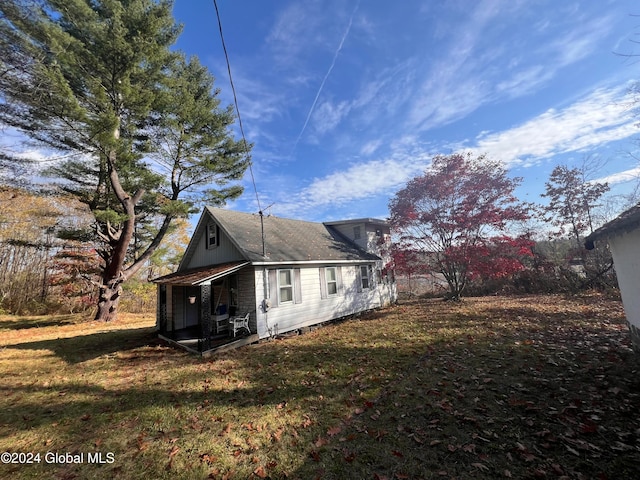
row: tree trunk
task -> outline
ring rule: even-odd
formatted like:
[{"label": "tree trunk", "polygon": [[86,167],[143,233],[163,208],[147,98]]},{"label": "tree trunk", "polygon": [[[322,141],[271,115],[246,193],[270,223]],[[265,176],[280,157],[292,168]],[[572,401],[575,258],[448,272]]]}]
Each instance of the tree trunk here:
[{"label": "tree trunk", "polygon": [[[122,284],[135,275],[158,247],[168,230],[173,217],[170,213],[166,215],[158,232],[143,254],[130,265],[125,267],[125,260],[130,243],[134,237],[136,217],[135,208],[145,191],[141,188],[132,196],[125,191],[120,181],[116,166],[116,153],[113,149],[107,156],[110,183],[116,196],[120,202],[127,217],[123,223],[118,236],[112,238],[116,242],[107,259],[99,291],[98,308],[94,320],[105,321],[115,320],[117,316],[117,309],[122,291]],[[176,193],[174,200],[178,198]]]},{"label": "tree trunk", "polygon": [[112,280],[114,281],[104,283],[99,287],[98,308],[94,320],[99,321],[109,322],[116,319],[117,315],[117,309],[121,297],[122,289],[122,282],[118,280]]},{"label": "tree trunk", "polygon": [[[95,320],[108,322],[116,319],[118,306],[122,290],[122,284],[134,273],[135,269],[126,277],[123,271],[127,251],[134,234],[136,217],[135,212],[135,206],[145,191],[140,190],[131,197],[122,187],[116,167],[116,150],[111,150],[107,156],[110,182],[116,196],[120,202],[127,217],[123,223],[113,249],[110,253],[110,258],[107,258],[99,291],[98,305]],[[117,128],[115,138],[120,137]]]}]

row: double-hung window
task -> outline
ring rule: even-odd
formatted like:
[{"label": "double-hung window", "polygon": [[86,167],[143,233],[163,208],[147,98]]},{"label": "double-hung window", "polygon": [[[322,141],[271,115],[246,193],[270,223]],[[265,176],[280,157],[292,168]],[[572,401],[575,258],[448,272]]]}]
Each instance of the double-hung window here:
[{"label": "double-hung window", "polygon": [[370,270],[368,265],[364,265],[360,266],[360,276],[362,289],[369,289],[370,287]]},{"label": "double-hung window", "polygon": [[285,270],[278,270],[279,303],[286,303],[294,301],[293,271],[292,269],[287,269]]},{"label": "double-hung window", "polygon": [[327,294],[329,296],[338,294],[338,284],[337,271],[336,267],[325,267],[325,274]]},{"label": "double-hung window", "polygon": [[299,304],[302,302],[302,295],[301,272],[300,268],[284,268],[282,269],[270,269],[268,272],[268,282],[269,296],[271,307],[274,308],[280,305]]},{"label": "double-hung window", "polygon": [[330,267],[322,267],[319,269],[320,279],[320,289],[321,299],[326,299],[330,297],[335,297],[343,294],[342,289],[342,270],[340,266],[332,266]]}]

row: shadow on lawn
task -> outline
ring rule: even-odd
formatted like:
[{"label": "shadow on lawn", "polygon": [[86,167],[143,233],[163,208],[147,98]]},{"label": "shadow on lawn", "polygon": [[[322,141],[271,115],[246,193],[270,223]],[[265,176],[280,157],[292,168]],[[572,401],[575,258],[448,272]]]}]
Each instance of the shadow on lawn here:
[{"label": "shadow on lawn", "polygon": [[49,350],[68,363],[73,364],[93,359],[103,355],[126,351],[149,345],[157,345],[161,343],[156,334],[154,326],[134,329],[117,330],[86,335],[30,342],[23,342],[11,345],[7,345],[3,348],[26,350]]},{"label": "shadow on lawn", "polygon": [[22,317],[18,320],[0,320],[0,330],[20,330],[34,328],[41,328],[45,327],[69,325],[77,323],[79,317],[76,315],[65,315],[61,316],[49,317],[45,319],[41,317]]},{"label": "shadow on lawn", "polygon": [[[571,342],[572,351],[539,349],[538,344],[515,344],[511,339],[532,330],[550,332],[542,346],[565,340],[552,325],[566,323],[567,316],[535,315],[532,309],[520,323],[522,332],[511,332],[527,307],[492,309],[492,305],[479,307],[479,316],[461,317],[461,312],[428,302],[414,304],[415,312],[403,312],[415,319],[415,328],[452,327],[456,334],[411,342],[410,336],[394,345],[381,332],[378,340],[373,329],[368,330],[367,342],[333,343],[329,331],[322,342],[310,343],[310,337],[262,344],[204,360],[167,348],[134,350],[140,346],[158,344],[152,328],[116,331],[73,338],[17,344],[7,348],[48,349],[72,364],[109,353],[129,351],[115,358],[112,367],[124,382],[111,389],[81,381],[65,382],[49,387],[37,383],[0,388],[12,400],[0,413],[0,423],[10,431],[31,429],[40,425],[59,424],[61,442],[70,441],[63,432],[83,431],[88,442],[100,437],[106,426],[116,429],[126,424],[133,443],[149,424],[144,418],[147,407],[185,419],[179,430],[192,433],[192,422],[198,423],[199,434],[224,441],[225,420],[212,420],[246,407],[259,406],[277,412],[286,426],[288,401],[294,410],[308,411],[314,423],[310,428],[297,428],[295,441],[305,460],[289,478],[376,478],[430,478],[443,469],[460,478],[499,478],[508,468],[516,479],[564,475],[568,478],[582,478],[602,471],[606,478],[627,478],[640,457],[639,429],[640,385],[635,379],[640,360],[626,351],[617,352],[596,348],[611,343],[599,322],[586,322],[585,331],[594,335],[590,344]],[[491,327],[493,314],[512,320],[511,326],[500,324],[500,336]],[[235,434],[249,438],[257,433],[239,427],[244,419],[233,419]],[[126,374],[149,371],[149,380],[139,378],[126,384]],[[149,476],[164,476],[164,464],[149,466]],[[210,389],[210,378],[220,375],[228,381]],[[371,385],[380,385],[378,397],[369,399],[362,393],[372,391]],[[154,367],[172,380],[154,381]],[[332,436],[328,431],[337,424],[342,430]],[[613,340],[625,335],[612,327]],[[42,396],[50,396],[52,403],[42,402]],[[176,455],[189,455],[186,448]],[[57,401],[62,391],[66,401]],[[160,436],[149,439],[160,444]]]},{"label": "shadow on lawn", "polygon": [[[593,472],[605,475],[600,478],[628,478],[639,457],[635,435],[640,384],[627,373],[640,367],[637,358],[628,353],[611,354],[585,345],[576,346],[575,354],[590,353],[581,364],[565,353],[541,350],[531,345],[514,346],[483,335],[459,335],[425,344],[422,351],[389,346],[317,344],[311,345],[285,340],[233,352],[224,358],[239,361],[226,386],[208,390],[208,378],[230,374],[213,360],[203,360],[166,348],[129,352],[113,361],[121,376],[156,367],[171,373],[171,382],[158,385],[140,380],[111,389],[72,381],[50,386],[25,384],[4,393],[16,399],[0,413],[0,423],[12,430],[26,430],[56,423],[73,433],[81,427],[88,442],[103,435],[104,429],[126,424],[131,430],[131,442],[149,427],[147,422],[137,423],[148,407],[186,419],[177,431],[191,432],[193,423],[204,437],[223,438],[226,423],[233,421],[234,434],[248,438],[257,433],[239,426],[245,419],[223,419],[217,406],[228,412],[258,405],[280,413],[285,423],[289,402],[312,413],[313,427],[297,429],[296,440],[305,459],[290,478],[313,478],[323,472],[323,478],[428,478],[440,470],[461,478],[499,478],[508,468],[515,478],[533,478],[540,472],[561,471],[568,478],[584,478]],[[343,369],[353,364],[374,375],[378,366],[393,374],[388,377],[362,376],[359,368],[348,376]],[[359,396],[372,382],[381,382],[382,391],[376,399]],[[148,440],[165,448],[160,430],[149,434]],[[276,368],[285,356],[297,361],[288,368]],[[159,474],[164,465],[151,465],[149,475]],[[326,433],[335,425],[340,425],[339,436]],[[51,395],[53,402],[43,404],[41,395]],[[594,411],[603,430],[595,431]],[[59,431],[60,441],[74,441]],[[338,379],[331,373],[334,369],[344,372]],[[42,342],[33,342],[32,348],[41,348]],[[618,450],[610,448],[623,439]],[[55,400],[63,393],[65,402]]]},{"label": "shadow on lawn", "polygon": [[[210,389],[210,378],[217,376],[229,375],[229,371],[222,371],[216,364],[216,358],[204,360],[168,347],[133,350],[142,344],[149,345],[149,328],[135,330],[127,345],[131,351],[114,359],[114,367],[120,381],[132,372],[160,369],[170,376],[170,382],[158,385],[149,379],[120,383],[113,388],[77,381],[66,381],[52,384],[34,383],[0,387],[0,397],[9,399],[9,404],[0,410],[0,423],[10,431],[28,430],[44,425],[58,424],[66,427],[58,432],[64,437],[64,430],[74,431],[74,424],[82,424],[82,430],[90,437],[92,428],[96,430],[95,437],[114,414],[123,419],[129,415],[136,418],[148,408],[176,412],[197,410],[203,418],[211,417],[211,412],[219,412],[218,407],[240,409],[258,406],[273,409],[285,417],[289,414],[287,404],[295,399],[296,406],[304,405],[308,412],[318,412],[328,407],[346,412],[364,406],[367,400],[359,397],[360,386],[357,380],[351,381],[343,375],[337,379],[332,374],[332,368],[342,369],[354,362],[363,365],[375,358],[391,358],[397,350],[387,347],[333,348],[324,344],[317,347],[286,345],[289,355],[298,358],[295,368],[269,370],[270,365],[282,360],[283,351],[273,353],[273,348],[265,348],[263,352],[247,349],[224,356],[242,359],[242,366],[233,370],[234,379]],[[88,357],[80,351],[69,357],[69,352],[79,348],[93,350],[103,333],[88,336],[15,345],[8,348],[50,349],[71,361],[78,362]],[[100,354],[127,349],[116,341],[110,341],[101,346]],[[216,436],[225,427],[220,422],[207,422],[207,427]],[[335,363],[327,356],[331,350],[335,355]],[[82,421],[82,415],[91,417],[91,421]],[[42,400],[43,396],[51,398],[50,402]],[[326,417],[320,423],[323,427],[327,421]],[[111,334],[111,340],[118,340]]]}]

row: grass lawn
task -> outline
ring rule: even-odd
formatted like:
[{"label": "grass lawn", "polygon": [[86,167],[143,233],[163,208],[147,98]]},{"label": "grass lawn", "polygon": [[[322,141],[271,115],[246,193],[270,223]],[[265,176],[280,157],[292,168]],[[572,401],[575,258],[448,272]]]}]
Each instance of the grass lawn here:
[{"label": "grass lawn", "polygon": [[471,298],[457,304],[421,298],[295,337],[256,344],[203,360],[162,344],[153,334],[153,317],[126,315],[113,324],[82,322],[77,317],[35,318],[0,317],[0,450],[14,453],[13,460],[31,460],[33,464],[0,463],[0,478],[97,479],[391,479],[445,478],[472,479],[485,478],[618,479],[637,478],[640,467],[640,356],[631,351],[621,303],[595,294],[576,298],[549,296]]}]

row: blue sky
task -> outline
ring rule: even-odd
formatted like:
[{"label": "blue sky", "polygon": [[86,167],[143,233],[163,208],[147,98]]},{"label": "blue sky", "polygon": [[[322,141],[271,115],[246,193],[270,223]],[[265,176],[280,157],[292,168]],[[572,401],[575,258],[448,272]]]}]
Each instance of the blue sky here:
[{"label": "blue sky", "polygon": [[[633,0],[403,0],[396,2],[373,0],[217,0],[247,141],[255,144],[252,154],[254,175],[261,207],[268,214],[315,221],[368,217],[387,218],[389,199],[411,178],[424,172],[434,155],[468,151],[502,161],[512,175],[524,178],[516,194],[523,200],[541,203],[544,184],[555,165],[580,166],[587,158],[600,166],[590,178],[610,181],[611,197],[632,191],[640,178],[640,114],[632,109],[631,85],[640,80],[640,4]],[[174,0],[174,15],[184,28],[175,48],[197,57],[215,75],[223,107],[233,102],[213,0]],[[249,171],[242,181],[246,192],[227,207],[246,212],[259,211]],[[0,139],[1,148],[14,149],[21,137],[8,129]],[[51,153],[29,151],[29,156],[49,161]]]},{"label": "blue sky", "polygon": [[[629,86],[640,77],[640,59],[626,56],[639,53],[640,8],[636,1],[626,0],[559,1],[555,0],[442,0],[438,1],[320,0],[218,0],[218,5],[247,141],[255,144],[252,154],[255,178],[262,209],[276,215],[317,221],[361,217],[387,217],[389,199],[412,177],[423,172],[434,154],[471,151],[503,162],[512,175],[525,178],[517,194],[523,199],[538,202],[551,169],[558,164],[577,166],[588,157],[605,162],[594,176],[610,180],[614,193],[623,193],[634,185],[628,179],[638,175],[638,117],[630,110]],[[233,102],[212,0],[175,0],[174,15],[185,27],[176,47],[190,54],[197,55],[216,77],[224,105]],[[248,212],[258,211],[250,176],[246,174],[244,195],[228,207]]]}]

